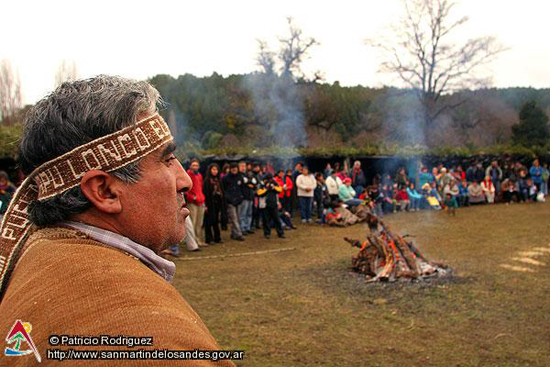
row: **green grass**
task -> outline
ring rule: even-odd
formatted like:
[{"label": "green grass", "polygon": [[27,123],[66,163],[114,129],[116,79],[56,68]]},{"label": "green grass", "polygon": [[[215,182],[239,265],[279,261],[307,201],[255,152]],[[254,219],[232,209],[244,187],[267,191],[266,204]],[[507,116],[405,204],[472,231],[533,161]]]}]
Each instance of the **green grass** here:
[{"label": "green grass", "polygon": [[[242,243],[230,241],[198,253],[184,253],[186,257],[220,255],[287,247],[296,247],[294,251],[250,256],[190,261],[176,260],[178,268],[174,285],[201,316],[223,349],[245,349],[245,360],[236,364],[245,366],[550,366],[550,253],[534,258],[547,264],[543,266],[525,265],[510,260],[517,252],[550,245],[550,203],[484,206],[458,210],[456,218],[437,212],[400,213],[385,218],[400,234],[410,234],[428,258],[445,262],[455,269],[457,277],[453,280],[429,284],[366,284],[363,279],[350,271],[350,257],[357,251],[342,240],[344,236],[362,238],[367,229],[362,225],[340,229],[307,224],[287,233],[287,239],[265,240],[258,232]],[[502,268],[501,263],[524,266],[533,269],[533,273],[516,272]]]}]

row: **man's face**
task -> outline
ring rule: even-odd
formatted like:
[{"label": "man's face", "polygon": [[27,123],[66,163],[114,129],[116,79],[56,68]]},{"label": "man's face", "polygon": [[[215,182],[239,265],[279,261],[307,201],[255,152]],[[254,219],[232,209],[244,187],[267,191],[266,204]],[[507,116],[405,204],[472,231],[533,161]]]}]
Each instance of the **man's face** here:
[{"label": "man's face", "polygon": [[230,168],[231,175],[232,174],[236,175],[238,172],[238,167],[234,167]]},{"label": "man's face", "polygon": [[185,220],[190,211],[185,207],[185,201],[183,193],[192,187],[192,181],[173,154],[174,146],[169,143],[145,157],[141,164],[141,178],[137,183],[127,185],[120,196],[122,211],[117,218],[120,225],[119,232],[136,242],[150,248],[157,253],[169,246],[180,242],[186,234]]},{"label": "man's face", "polygon": [[244,163],[239,163],[238,168],[239,172],[241,173],[245,173],[246,171],[246,164]]},{"label": "man's face", "polygon": [[197,172],[198,172],[199,168],[200,168],[200,164],[198,162],[194,161],[195,162],[191,163],[190,167],[192,171]]}]

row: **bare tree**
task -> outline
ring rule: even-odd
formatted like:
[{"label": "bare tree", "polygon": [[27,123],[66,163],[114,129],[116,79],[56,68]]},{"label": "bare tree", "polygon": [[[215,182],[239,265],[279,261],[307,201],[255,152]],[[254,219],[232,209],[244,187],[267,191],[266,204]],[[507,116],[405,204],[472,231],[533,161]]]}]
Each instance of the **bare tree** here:
[{"label": "bare tree", "polygon": [[69,81],[75,81],[78,77],[78,73],[77,66],[75,61],[62,60],[59,65],[55,77],[55,87],[59,86],[63,83]]},{"label": "bare tree", "polygon": [[450,34],[468,21],[468,17],[455,19],[450,15],[457,2],[450,0],[403,0],[406,14],[393,29],[392,39],[380,42],[368,40],[367,43],[382,50],[386,61],[381,64],[381,71],[397,75],[405,84],[417,93],[421,103],[426,126],[430,126],[444,111],[459,106],[462,100],[451,104],[442,102],[440,97],[451,92],[467,88],[474,88],[487,85],[490,78],[481,76],[480,67],[490,62],[501,52],[505,50],[494,38],[489,36],[470,39],[461,44],[452,43]]},{"label": "bare tree", "polygon": [[0,119],[2,123],[9,124],[16,121],[18,112],[22,109],[22,98],[20,78],[19,78],[18,74],[14,73],[8,60],[2,60],[0,63]]},{"label": "bare tree", "polygon": [[[306,79],[302,71],[301,66],[303,61],[307,56],[310,48],[320,44],[313,37],[304,37],[302,30],[295,25],[292,18],[288,16],[287,20],[289,33],[287,37],[278,37],[280,45],[278,54],[270,50],[267,44],[264,40],[258,40],[259,46],[258,54],[256,61],[266,74],[274,74],[279,69],[279,76],[295,79],[299,78]],[[314,80],[318,80],[322,77],[320,72],[315,72],[313,78]]]},{"label": "bare tree", "polygon": [[267,75],[275,74],[276,61],[275,58],[275,53],[270,50],[266,42],[262,40],[258,40],[259,48],[258,55],[256,59],[258,65],[262,68],[264,73],[269,74]]}]

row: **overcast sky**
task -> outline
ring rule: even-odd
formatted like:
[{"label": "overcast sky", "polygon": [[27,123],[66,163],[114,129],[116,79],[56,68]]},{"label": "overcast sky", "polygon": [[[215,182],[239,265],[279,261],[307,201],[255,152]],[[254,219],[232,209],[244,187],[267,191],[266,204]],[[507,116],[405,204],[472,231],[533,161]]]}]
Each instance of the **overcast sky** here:
[{"label": "overcast sky", "polygon": [[[80,78],[101,74],[114,74],[140,79],[163,73],[175,76],[187,73],[205,77],[215,71],[224,75],[249,72],[257,69],[254,58],[257,51],[257,38],[265,39],[276,48],[278,35],[284,35],[287,30],[286,17],[291,15],[306,35],[314,37],[320,42],[304,65],[305,70],[323,70],[327,82],[339,81],[344,85],[376,86],[398,83],[376,72],[381,60],[376,51],[364,45],[365,39],[381,34],[399,19],[402,9],[400,0],[325,1],[293,0],[265,1],[261,0],[143,1],[96,0],[92,1],[60,1],[0,0],[3,17],[0,23],[0,59],[9,59],[20,75],[25,103],[33,103],[53,89],[56,70],[63,59],[76,61]],[[471,20],[455,34],[465,38],[494,34],[503,45],[511,48],[490,65],[495,87],[517,86],[550,87],[550,46],[547,38],[550,33],[550,2],[543,0],[462,0],[454,11],[457,16],[467,15]]]}]

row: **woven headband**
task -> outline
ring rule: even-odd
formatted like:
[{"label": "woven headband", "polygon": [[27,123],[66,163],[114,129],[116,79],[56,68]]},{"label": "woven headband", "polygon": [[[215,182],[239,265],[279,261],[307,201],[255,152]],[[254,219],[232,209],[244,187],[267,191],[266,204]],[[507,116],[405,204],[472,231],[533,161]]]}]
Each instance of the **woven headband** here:
[{"label": "woven headband", "polygon": [[28,210],[29,204],[36,200],[41,201],[58,195],[80,184],[81,179],[85,173],[91,170],[101,170],[107,172],[117,170],[148,155],[173,139],[168,127],[160,115],[156,114],[117,132],[102,137],[78,147],[63,155],[45,163],[33,171],[16,191],[3,218],[0,230],[0,302],[5,289],[11,272],[17,260],[18,253],[23,246],[31,225]]}]

